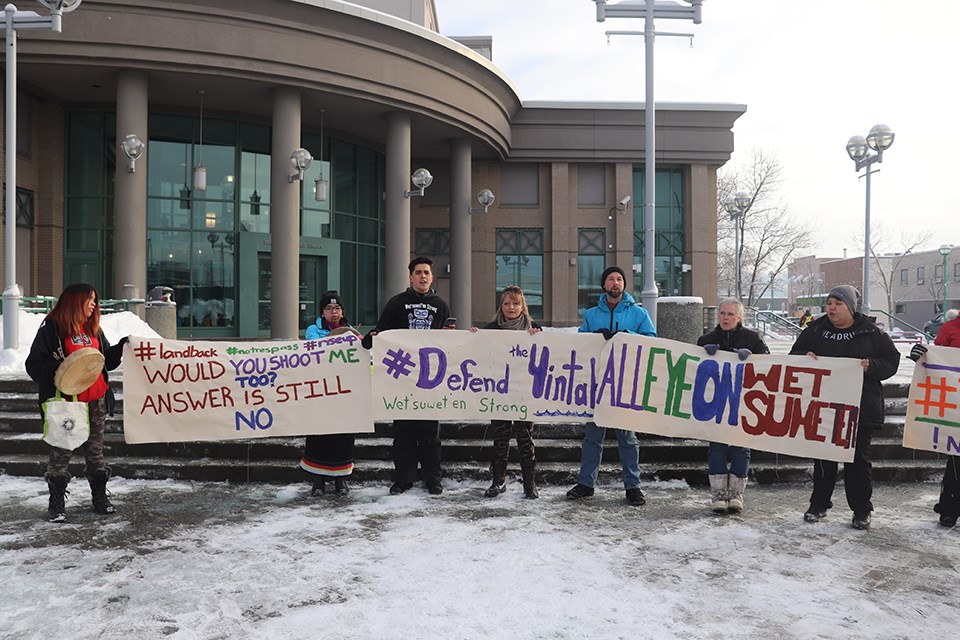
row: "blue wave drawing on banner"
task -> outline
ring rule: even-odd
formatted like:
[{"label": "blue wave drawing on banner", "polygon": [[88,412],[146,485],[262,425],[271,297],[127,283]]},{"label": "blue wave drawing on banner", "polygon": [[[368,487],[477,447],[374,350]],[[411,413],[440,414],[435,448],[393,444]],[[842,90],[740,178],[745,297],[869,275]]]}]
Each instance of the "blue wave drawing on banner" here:
[{"label": "blue wave drawing on banner", "polygon": [[561,411],[537,411],[533,414],[538,417],[543,416],[552,417],[563,416],[567,416],[589,418],[593,417],[593,413],[587,412]]}]

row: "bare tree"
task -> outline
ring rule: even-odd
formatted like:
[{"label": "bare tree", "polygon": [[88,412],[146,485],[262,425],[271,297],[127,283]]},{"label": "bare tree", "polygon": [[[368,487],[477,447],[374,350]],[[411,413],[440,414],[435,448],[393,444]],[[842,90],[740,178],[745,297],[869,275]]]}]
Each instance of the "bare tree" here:
[{"label": "bare tree", "polygon": [[[929,245],[934,234],[931,230],[901,229],[897,232],[892,231],[880,222],[872,222],[870,226],[871,241],[870,246],[870,253],[874,268],[871,272],[877,274],[887,300],[887,308],[890,313],[894,312],[893,294],[894,279],[899,273],[902,263],[906,256],[919,248]],[[863,245],[863,233],[854,236],[853,241],[859,245]],[[880,257],[889,258],[881,261]]]},{"label": "bare tree", "polygon": [[[791,216],[780,192],[783,168],[776,155],[754,148],[741,165],[723,169],[718,175],[717,204],[719,257],[718,286],[732,292],[735,266],[739,262],[741,275],[741,292],[747,305],[754,305],[768,292],[775,278],[786,271],[787,266],[796,255],[801,255],[815,245],[813,223],[798,216]],[[722,205],[728,195],[738,191],[744,191],[752,197],[752,203],[741,216],[732,220]],[[741,239],[739,255],[734,256],[734,223],[738,227]]]}]

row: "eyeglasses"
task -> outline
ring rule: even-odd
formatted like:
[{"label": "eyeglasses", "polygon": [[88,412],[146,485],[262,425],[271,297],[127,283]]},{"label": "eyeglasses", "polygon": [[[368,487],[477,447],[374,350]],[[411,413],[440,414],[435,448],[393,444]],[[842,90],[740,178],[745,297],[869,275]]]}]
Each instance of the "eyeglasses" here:
[{"label": "eyeglasses", "polygon": [[503,293],[522,293],[522,289],[518,286],[514,285],[510,285],[512,286],[508,286],[503,289]]},{"label": "eyeglasses", "polygon": [[342,313],[342,307],[338,305],[328,305],[323,308],[323,311],[332,312],[337,311],[341,311]]}]

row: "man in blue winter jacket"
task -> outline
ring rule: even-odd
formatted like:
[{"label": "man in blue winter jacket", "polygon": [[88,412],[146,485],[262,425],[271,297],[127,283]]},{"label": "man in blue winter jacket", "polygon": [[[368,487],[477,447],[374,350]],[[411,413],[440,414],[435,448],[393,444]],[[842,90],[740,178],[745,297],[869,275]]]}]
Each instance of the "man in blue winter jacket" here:
[{"label": "man in blue winter jacket", "polygon": [[[582,333],[599,333],[608,339],[619,331],[656,337],[656,330],[646,310],[637,304],[630,294],[625,292],[625,273],[620,267],[614,266],[606,268],[601,277],[601,285],[604,293],[596,306],[585,311],[583,321],[578,331]],[[603,443],[606,429],[588,421],[585,427],[578,484],[567,492],[568,499],[582,499],[593,495],[602,455]],[[624,485],[628,504],[638,507],[646,502],[640,487],[639,445],[635,431],[616,429]]]}]

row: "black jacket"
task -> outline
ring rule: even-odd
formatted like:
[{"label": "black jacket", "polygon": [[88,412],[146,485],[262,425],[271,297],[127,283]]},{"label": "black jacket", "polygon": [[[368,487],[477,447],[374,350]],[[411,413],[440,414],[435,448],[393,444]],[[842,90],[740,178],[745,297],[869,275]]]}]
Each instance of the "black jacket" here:
[{"label": "black jacket", "polygon": [[719,325],[712,331],[700,337],[697,342],[700,347],[709,344],[717,344],[722,351],[734,352],[742,348],[747,348],[754,354],[770,354],[769,349],[758,332],[745,328],[739,321],[737,326],[729,331],[723,330]]},{"label": "black jacket", "polygon": [[895,375],[899,366],[900,354],[889,335],[875,326],[875,319],[856,313],[853,326],[845,329],[837,329],[825,315],[810,323],[802,332],[790,350],[790,355],[802,355],[811,352],[819,356],[870,359],[869,367],[864,373],[859,422],[877,428],[882,426],[884,419],[884,402],[881,382]]},{"label": "black jacket", "polygon": [[426,294],[421,294],[409,287],[405,291],[390,298],[386,304],[374,330],[379,332],[391,329],[441,329],[450,314],[449,308],[446,302],[438,296],[435,290],[431,289]]},{"label": "black jacket", "polygon": [[[45,401],[55,395],[56,391],[54,383],[55,372],[66,356],[56,322],[48,316],[38,330],[25,363],[26,372],[39,386],[38,400],[42,417],[42,406]],[[99,341],[99,349],[104,356],[105,364],[102,375],[107,384],[105,399],[108,413],[113,416],[115,404],[115,398],[109,383],[108,371],[115,369],[121,364],[123,341],[112,347],[101,330],[97,337]]]}]

